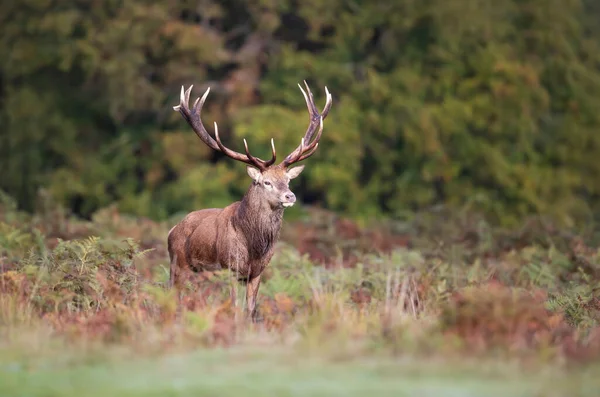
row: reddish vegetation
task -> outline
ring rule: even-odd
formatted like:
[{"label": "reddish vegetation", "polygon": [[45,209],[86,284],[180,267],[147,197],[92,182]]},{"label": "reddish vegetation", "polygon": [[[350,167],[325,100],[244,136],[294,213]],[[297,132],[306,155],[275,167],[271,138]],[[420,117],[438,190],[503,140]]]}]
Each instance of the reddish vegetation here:
[{"label": "reddish vegetation", "polygon": [[234,343],[237,332],[238,324],[235,320],[235,315],[238,311],[231,305],[231,301],[226,301],[225,303],[218,307],[214,317],[213,324],[208,333],[208,343],[214,345],[228,346]]},{"label": "reddish vegetation", "polygon": [[4,294],[16,296],[22,299],[27,295],[26,289],[22,288],[26,278],[24,274],[13,271],[6,271],[0,274],[0,294]]},{"label": "reddish vegetation", "polygon": [[269,329],[281,331],[289,325],[298,309],[295,302],[288,296],[282,293],[278,293],[272,298],[264,296],[261,302],[260,311],[262,318],[262,323]]},{"label": "reddish vegetation", "polygon": [[572,358],[585,359],[596,357],[600,354],[600,333],[597,328],[586,341],[580,340],[575,329],[568,324],[562,314],[551,312],[545,308],[546,292],[539,289],[529,291],[504,285],[496,280],[482,285],[464,288],[454,293],[449,301],[443,305],[441,318],[444,331],[448,336],[459,336],[465,343],[465,348],[471,351],[487,351],[491,348],[508,348],[512,351],[522,351],[545,349],[557,349],[562,354]]},{"label": "reddish vegetation", "polygon": [[81,313],[53,312],[46,313],[42,318],[55,330],[71,338],[80,337],[84,337],[90,339],[99,339],[106,342],[113,342],[122,339],[123,335],[129,334],[130,330],[131,322],[126,319],[119,317],[114,309],[102,309],[92,314],[86,315]]},{"label": "reddish vegetation", "polygon": [[[381,315],[384,338],[393,349],[402,350],[406,338],[395,338],[392,316],[386,316],[388,306],[415,319],[416,327],[420,327],[420,314],[426,312],[428,319],[438,319],[445,338],[458,338],[469,352],[486,352],[497,350],[565,357],[579,362],[600,358],[600,327],[591,328],[600,317],[600,296],[591,288],[600,278],[599,253],[590,242],[538,222],[531,222],[515,233],[496,231],[494,235],[467,219],[456,224],[428,219],[409,228],[410,236],[392,232],[386,227],[364,228],[353,222],[323,211],[311,210],[307,222],[286,222],[282,239],[327,268],[354,266],[360,258],[367,267],[380,265],[361,256],[367,253],[386,253],[398,247],[415,247],[424,258],[424,268],[406,269],[400,277],[384,269],[373,279],[353,280],[344,286],[349,296],[342,310],[374,311]],[[118,241],[128,237],[141,242],[141,249],[154,249],[133,267],[126,266],[135,250],[129,249],[105,252],[104,246],[94,248],[93,268],[79,268],[76,256],[48,259],[54,266],[67,265],[43,275],[42,283],[32,269],[19,268],[19,257],[26,257],[26,250],[0,254],[0,298],[7,297],[6,303],[18,305],[18,313],[33,313],[57,333],[72,338],[83,337],[106,341],[133,342],[146,327],[168,337],[161,342],[168,348],[169,338],[209,345],[232,345],[242,331],[240,309],[231,306],[228,281],[213,273],[189,274],[192,287],[183,294],[179,312],[172,296],[153,281],[165,263],[167,226],[145,219],[128,218],[111,209],[97,215],[93,223],[72,223],[61,215],[47,215],[37,221],[46,233],[46,248],[53,249],[60,238],[66,240],[100,233]],[[277,292],[274,296],[261,295],[259,310],[260,327],[272,332],[282,332],[317,313],[320,328],[335,330],[347,317],[318,316],[318,311],[323,310],[316,298],[296,299]],[[567,304],[553,305],[553,311],[547,310],[548,292],[530,285],[544,285],[522,275],[532,263],[544,268],[539,274],[554,282],[553,294],[559,289]],[[416,339],[435,340],[428,330],[419,329]],[[572,292],[571,285],[590,288],[587,293]],[[371,337],[379,338],[377,327]]]},{"label": "reddish vegetation", "polygon": [[287,225],[281,238],[294,244],[301,254],[307,254],[311,261],[328,267],[337,266],[350,267],[355,266],[361,254],[372,253],[386,254],[397,248],[411,246],[410,236],[395,234],[380,227],[376,228],[361,228],[354,222],[348,219],[338,217],[330,212],[313,210],[310,221]]}]

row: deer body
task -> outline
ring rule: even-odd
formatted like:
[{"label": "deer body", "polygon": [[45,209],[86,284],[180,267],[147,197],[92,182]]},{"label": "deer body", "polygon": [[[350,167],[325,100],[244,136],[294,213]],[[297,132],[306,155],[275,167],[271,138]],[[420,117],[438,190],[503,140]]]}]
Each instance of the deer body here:
[{"label": "deer body", "polygon": [[[307,85],[309,96],[303,91],[311,117],[308,129],[299,147],[280,164],[274,165],[276,154],[273,140],[271,140],[273,156],[271,160],[265,161],[252,156],[245,141],[246,155],[235,152],[223,146],[220,140],[215,122],[215,140],[207,133],[200,119],[200,112],[209,90],[195,102],[192,111],[187,106],[191,89],[182,92],[180,104],[174,108],[180,112],[198,135],[209,147],[221,151],[230,157],[248,164],[247,171],[253,182],[242,199],[223,208],[214,208],[198,210],[190,213],[178,224],[171,229],[168,236],[168,249],[171,263],[169,286],[180,287],[183,276],[189,271],[210,271],[229,268],[235,279],[246,282],[247,314],[254,315],[256,300],[261,275],[273,256],[275,244],[278,240],[282,224],[284,209],[293,205],[296,199],[294,194],[289,190],[289,182],[301,173],[305,166],[289,167],[294,163],[302,160],[313,154],[317,147],[322,131],[323,119],[327,114],[331,105],[331,97],[327,91],[327,103],[321,115],[316,108]],[[317,127],[320,127],[315,140],[308,145]],[[236,300],[235,289],[232,285],[231,292],[232,301]]]}]

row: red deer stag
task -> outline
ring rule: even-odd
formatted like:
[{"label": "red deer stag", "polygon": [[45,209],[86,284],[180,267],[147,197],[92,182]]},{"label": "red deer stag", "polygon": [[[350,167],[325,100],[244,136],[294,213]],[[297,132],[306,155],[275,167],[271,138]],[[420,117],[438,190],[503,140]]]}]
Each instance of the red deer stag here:
[{"label": "red deer stag", "polygon": [[[306,93],[299,84],[307,105],[309,114],[308,127],[298,147],[279,164],[275,165],[276,153],[273,139],[271,139],[272,158],[268,161],[252,156],[244,138],[245,154],[234,151],[224,146],[220,139],[216,121],[214,125],[215,140],[209,135],[201,120],[201,112],[210,88],[189,108],[189,99],[192,86],[185,93],[182,86],[180,104],[173,109],[179,111],[201,140],[211,148],[233,159],[247,164],[247,172],[253,181],[242,199],[223,208],[213,208],[198,210],[190,213],[168,233],[168,249],[171,263],[169,286],[179,288],[183,279],[183,275],[189,271],[211,271],[228,268],[237,280],[246,282],[246,314],[253,317],[255,313],[256,299],[262,272],[269,263],[274,252],[274,245],[279,237],[284,209],[293,205],[297,200],[288,183],[302,172],[304,165],[290,168],[290,166],[311,156],[317,150],[323,127],[323,121],[329,112],[332,104],[332,98],[326,87],[326,103],[321,114],[317,109],[311,92],[305,80]],[[235,281],[231,288],[231,300],[236,303]]]}]

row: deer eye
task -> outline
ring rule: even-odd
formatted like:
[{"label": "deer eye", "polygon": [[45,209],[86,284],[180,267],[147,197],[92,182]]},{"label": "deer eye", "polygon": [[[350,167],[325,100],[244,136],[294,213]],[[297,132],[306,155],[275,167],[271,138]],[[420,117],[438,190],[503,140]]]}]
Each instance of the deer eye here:
[{"label": "deer eye", "polygon": [[271,182],[269,181],[264,181],[264,185],[267,186],[271,186]]}]

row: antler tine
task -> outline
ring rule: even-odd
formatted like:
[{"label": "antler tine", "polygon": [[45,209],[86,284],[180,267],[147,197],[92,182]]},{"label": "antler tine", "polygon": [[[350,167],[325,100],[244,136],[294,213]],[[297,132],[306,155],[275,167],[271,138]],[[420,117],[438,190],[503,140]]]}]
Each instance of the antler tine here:
[{"label": "antler tine", "polygon": [[275,162],[276,154],[275,147],[272,139],[271,144],[273,156],[272,160],[266,161],[259,158],[252,156],[249,151],[246,142],[244,141],[246,148],[246,155],[232,150],[224,146],[219,137],[217,123],[214,123],[215,131],[215,140],[209,135],[201,120],[201,112],[206,99],[210,91],[210,87],[208,87],[203,96],[196,99],[190,111],[189,100],[193,84],[186,91],[182,85],[180,95],[180,103],[172,108],[179,112],[202,141],[214,150],[220,151],[227,156],[231,158],[257,167],[262,171]]},{"label": "antler tine", "polygon": [[[263,164],[260,160],[255,158],[249,154],[248,149],[247,151],[248,155],[247,156],[240,153],[234,151],[224,146],[219,137],[217,124],[218,123],[214,122],[215,134],[216,141],[221,151],[227,156],[236,160],[255,166],[261,170],[264,170]],[[247,146],[244,139],[244,141],[247,150]]]},{"label": "antler tine", "polygon": [[[202,97],[198,97],[194,103],[193,108],[194,112],[198,111],[197,110],[202,108],[207,97],[210,91],[210,87],[208,87],[206,91],[203,95]],[[190,89],[191,91],[191,86]]]},{"label": "antler tine", "polygon": [[321,116],[320,121],[320,127],[316,137],[312,143],[304,148],[300,153],[297,160],[293,162],[298,162],[303,160],[309,157],[315,153],[317,148],[319,144],[319,140],[321,136],[323,128],[323,119]]},{"label": "antler tine", "polygon": [[315,138],[312,142],[312,143],[305,147],[304,152],[308,151],[313,149],[317,146],[322,134],[323,128],[323,117],[320,117],[319,125],[319,129]]},{"label": "antler tine", "polygon": [[[332,104],[332,97],[327,87],[325,87],[326,99],[326,103],[321,114],[316,107],[312,93],[305,79],[304,82],[306,92],[299,83],[298,85],[305,99],[309,115],[309,125],[305,133],[300,146],[295,149],[292,153],[285,158],[282,164],[287,167],[294,163],[307,158],[315,152],[322,134],[323,126],[323,121],[330,111]],[[314,140],[312,138],[318,126],[319,129]]]},{"label": "antler tine", "polygon": [[196,101],[192,110],[192,112],[189,107],[189,98],[193,85],[192,85],[185,91],[183,85],[181,88],[179,105],[173,107],[174,110],[179,112],[192,128],[201,140],[208,146],[214,150],[220,150],[219,147],[213,138],[209,135],[202,122],[200,117],[203,104],[210,90],[210,86],[203,96],[198,107],[198,100]]},{"label": "antler tine", "polygon": [[255,160],[261,163],[263,167],[267,168],[268,167],[275,163],[276,159],[276,150],[273,137],[271,139],[272,158],[270,160],[266,161],[263,160],[256,157],[252,157],[250,153],[249,152],[245,139],[244,140],[245,147],[247,155]]},{"label": "antler tine", "polygon": [[316,143],[316,144],[312,150],[305,152],[302,156],[301,155],[297,161],[301,161],[313,155],[316,151],[319,145],[319,143]]},{"label": "antler tine", "polygon": [[308,97],[300,85],[298,84],[304,96],[309,110],[309,114],[311,119],[311,123],[305,134],[305,141],[308,142],[311,140],[313,134],[316,127],[314,123],[318,117],[325,119],[329,112],[332,105],[332,97],[326,85],[325,87],[326,99],[326,103],[320,115],[318,109],[315,104],[313,95],[305,79],[304,83],[308,93]]},{"label": "antler tine", "polygon": [[262,169],[266,168],[265,166],[265,162],[251,155],[248,146],[246,139],[243,139],[246,154],[247,154],[248,159],[250,159],[251,163],[257,167],[257,168]]},{"label": "antler tine", "polygon": [[276,150],[273,137],[271,140],[272,156],[271,160],[267,161],[265,164],[266,166],[270,166],[275,163],[276,159]]},{"label": "antler tine", "polygon": [[284,160],[284,164],[289,165],[299,161],[299,159],[303,153],[304,149],[305,151],[304,137],[301,137],[301,142],[297,150],[292,153],[289,157],[294,153],[294,157],[289,159]]}]

